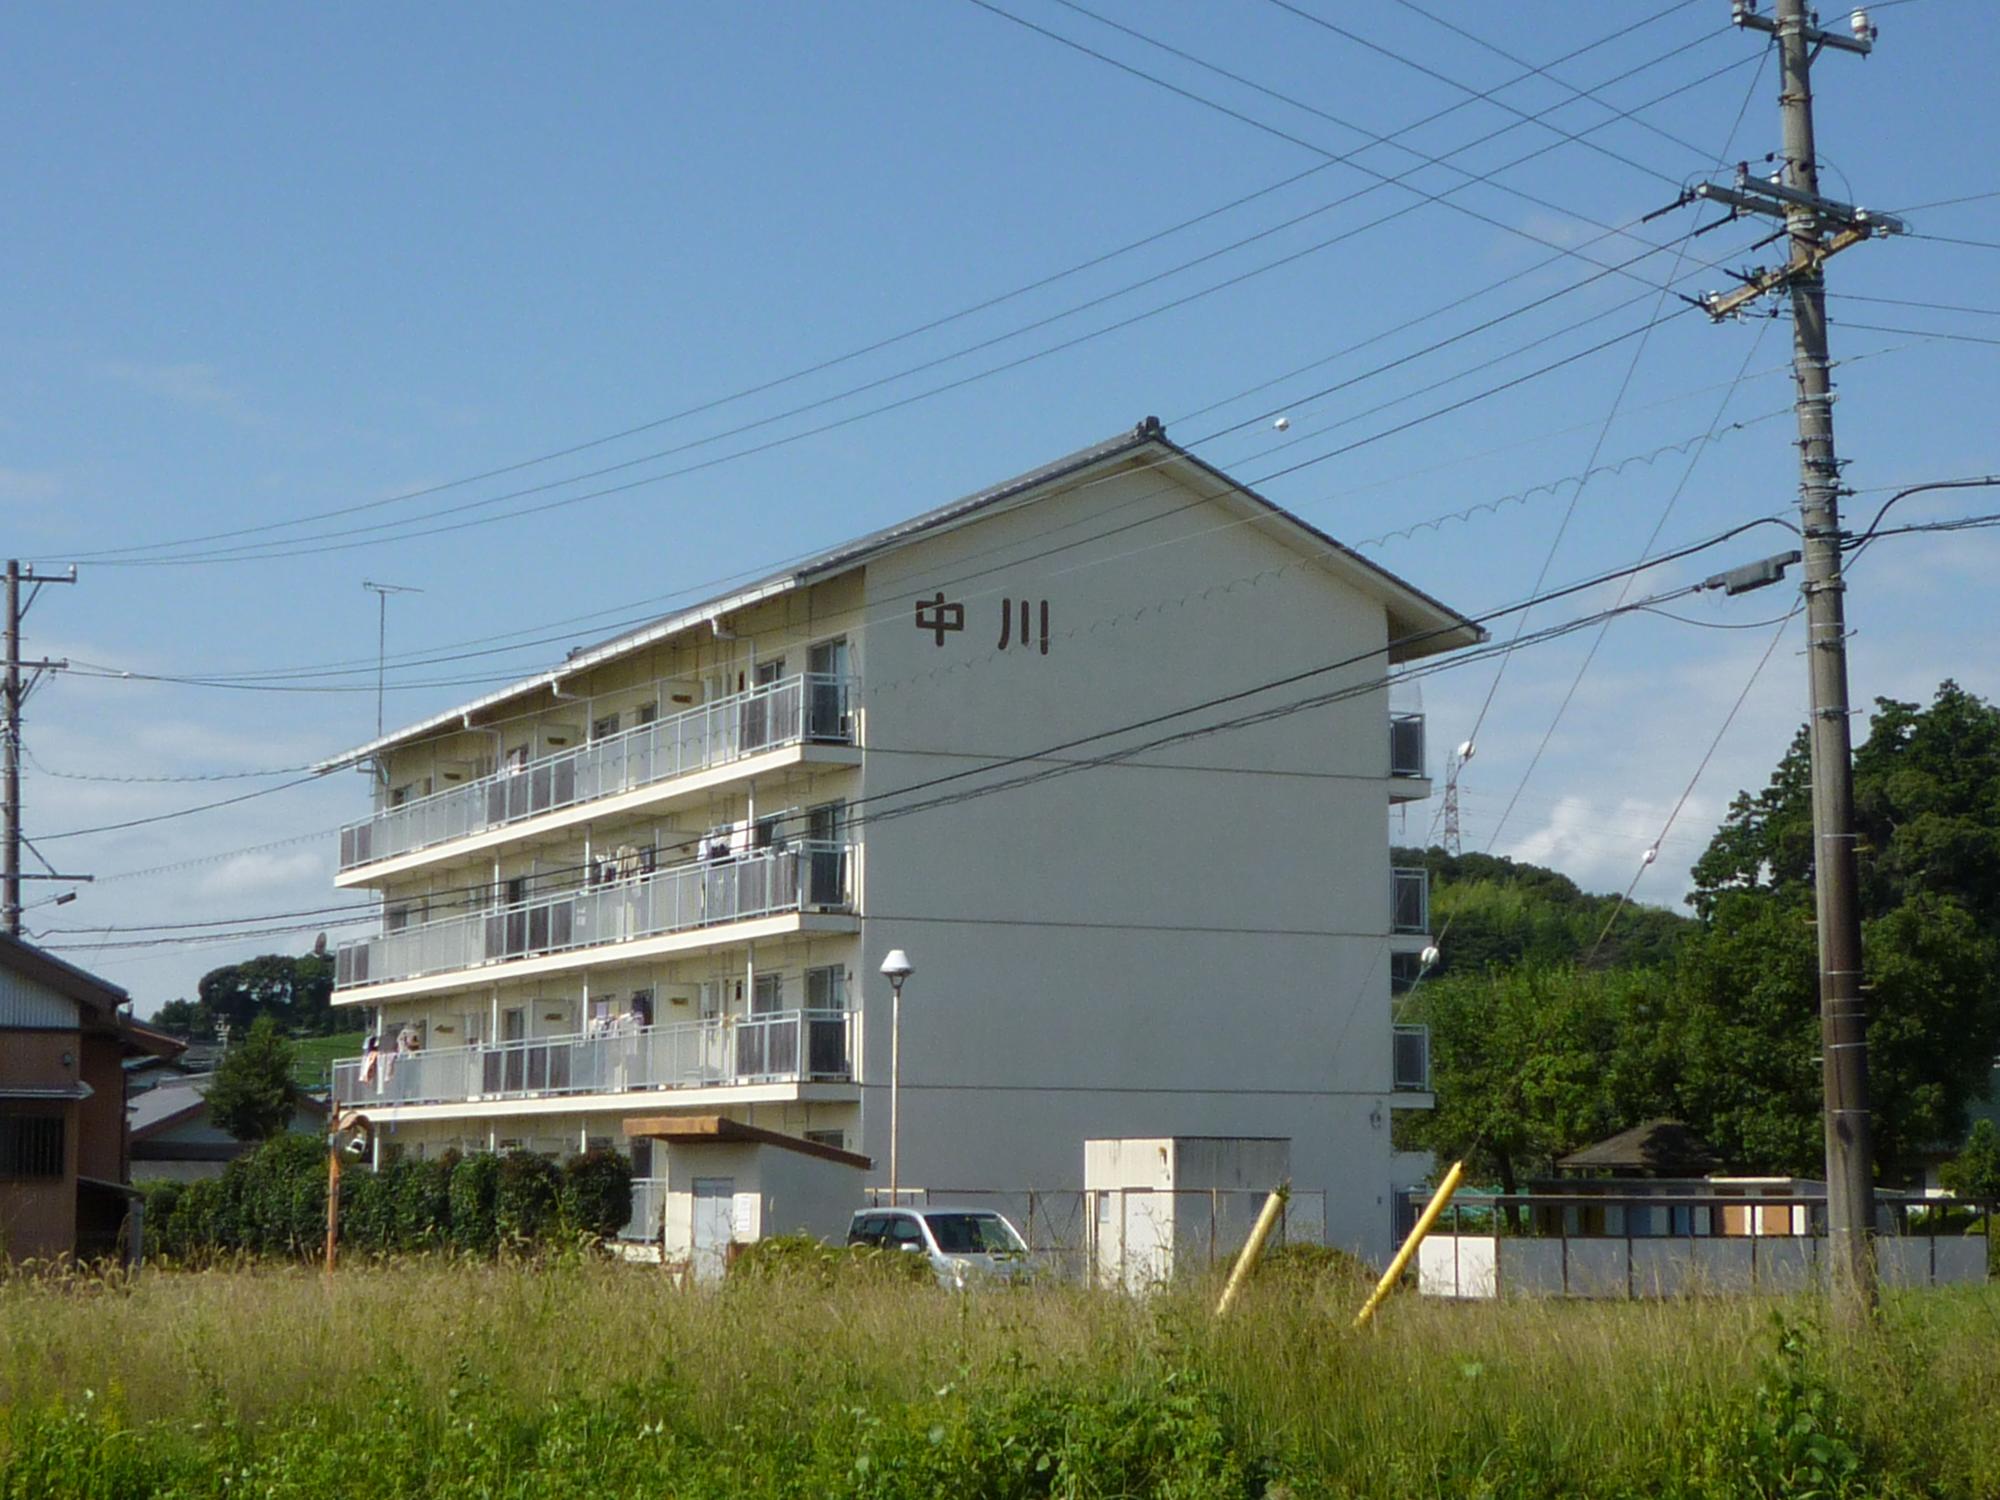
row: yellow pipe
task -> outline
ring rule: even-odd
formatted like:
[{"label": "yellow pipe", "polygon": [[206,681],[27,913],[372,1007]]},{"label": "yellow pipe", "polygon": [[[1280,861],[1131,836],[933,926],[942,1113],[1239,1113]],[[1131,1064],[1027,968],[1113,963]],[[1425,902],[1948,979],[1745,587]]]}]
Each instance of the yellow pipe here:
[{"label": "yellow pipe", "polygon": [[1237,1259],[1214,1313],[1218,1319],[1226,1314],[1242,1286],[1260,1258],[1265,1243],[1278,1221],[1283,1206],[1289,1195],[1289,1184],[1281,1184],[1269,1195],[1251,1232]]},{"label": "yellow pipe", "polygon": [[1354,1320],[1352,1327],[1357,1330],[1369,1323],[1378,1307],[1387,1297],[1407,1267],[1411,1259],[1462,1181],[1465,1168],[1461,1159],[1452,1165],[1395,1257]]}]

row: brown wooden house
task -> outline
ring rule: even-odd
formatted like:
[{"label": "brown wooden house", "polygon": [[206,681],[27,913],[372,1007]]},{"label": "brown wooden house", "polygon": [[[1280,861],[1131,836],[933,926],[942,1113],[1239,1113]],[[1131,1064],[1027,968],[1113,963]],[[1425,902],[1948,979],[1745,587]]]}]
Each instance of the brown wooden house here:
[{"label": "brown wooden house", "polygon": [[181,1044],[126,1017],[127,992],[19,939],[0,934],[0,1259],[94,1258],[117,1253],[131,1202],[124,1059],[132,1055],[176,1050]]}]

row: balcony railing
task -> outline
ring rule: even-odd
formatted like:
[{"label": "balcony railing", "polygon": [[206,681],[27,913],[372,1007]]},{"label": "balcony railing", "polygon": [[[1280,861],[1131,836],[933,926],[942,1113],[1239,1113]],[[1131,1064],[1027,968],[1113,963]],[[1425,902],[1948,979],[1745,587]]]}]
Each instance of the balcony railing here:
[{"label": "balcony railing", "polygon": [[855,1014],[837,1010],[792,1010],[734,1020],[711,1020],[592,1035],[579,1034],[487,1045],[424,1050],[376,1060],[379,1075],[362,1081],[359,1060],[336,1064],[332,1092],[336,1104],[366,1107],[474,1102],[807,1081],[851,1081]]},{"label": "balcony railing", "polygon": [[608,797],[801,742],[853,744],[852,679],[823,674],[803,674],[722,698],[689,710],[382,811],[340,830],[339,866],[342,871],[425,849],[554,811]]},{"label": "balcony railing", "polygon": [[1423,778],[1426,774],[1425,719],[1422,713],[1397,713],[1390,716],[1390,775],[1399,778]]},{"label": "balcony railing", "polygon": [[1430,1038],[1427,1025],[1399,1025],[1394,1028],[1392,1058],[1392,1088],[1399,1092],[1428,1092],[1430,1088]]},{"label": "balcony railing", "polygon": [[1392,869],[1392,931],[1399,934],[1424,934],[1429,932],[1428,905],[1428,871],[1420,867],[1397,867]]},{"label": "balcony railing", "polygon": [[845,910],[851,900],[851,846],[840,842],[812,840],[761,850],[743,858],[697,861],[606,885],[575,888],[484,911],[436,920],[344,944],[336,952],[336,988],[386,983],[544,955],[620,943],[796,911]]}]

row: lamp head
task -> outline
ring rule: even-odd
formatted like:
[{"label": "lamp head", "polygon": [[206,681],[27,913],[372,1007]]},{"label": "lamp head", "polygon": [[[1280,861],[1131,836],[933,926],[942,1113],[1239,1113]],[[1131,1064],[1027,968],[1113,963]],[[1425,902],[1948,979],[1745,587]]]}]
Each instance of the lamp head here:
[{"label": "lamp head", "polygon": [[898,987],[914,973],[914,967],[906,953],[900,949],[890,950],[881,965],[880,972],[891,981],[892,985]]}]

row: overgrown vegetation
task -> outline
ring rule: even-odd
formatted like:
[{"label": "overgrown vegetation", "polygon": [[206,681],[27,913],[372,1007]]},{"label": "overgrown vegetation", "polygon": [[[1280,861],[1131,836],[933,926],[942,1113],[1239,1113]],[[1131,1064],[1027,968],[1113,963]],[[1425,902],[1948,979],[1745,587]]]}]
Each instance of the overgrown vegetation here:
[{"label": "overgrown vegetation", "polygon": [[[631,1172],[628,1160],[615,1151],[595,1150],[572,1158],[562,1166],[528,1153],[460,1155],[454,1151],[430,1160],[395,1160],[379,1171],[348,1165],[342,1173],[341,1245],[349,1251],[377,1254],[452,1249],[479,1255],[617,1233],[631,1214]],[[327,1183],[326,1145],[316,1137],[288,1133],[231,1163],[220,1178],[144,1185],[149,1253],[192,1264],[243,1256],[307,1258],[324,1245]]]},{"label": "overgrown vegetation", "polygon": [[[1686,1120],[1731,1169],[1820,1175],[1823,1152],[1809,751],[1802,731],[1761,792],[1741,794],[1692,872],[1694,919],[1585,894],[1558,873],[1480,856],[1401,852],[1432,867],[1434,926],[1450,921],[1438,964],[1406,1009],[1432,1027],[1432,1078],[1439,1109],[1401,1121],[1401,1142],[1449,1157],[1470,1154],[1475,1172],[1511,1191],[1570,1150],[1654,1116]],[[1947,681],[1927,706],[1881,699],[1854,761],[1875,1148],[1886,1181],[1906,1180],[1965,1141],[1969,1107],[1991,1088],[2000,1040],[2000,711]]]},{"label": "overgrown vegetation", "polygon": [[1340,1277],[1260,1276],[1222,1324],[1207,1316],[1215,1286],[1196,1283],[1140,1300],[1055,1286],[971,1297],[866,1277],[808,1290],[794,1276],[735,1276],[718,1291],[677,1291],[657,1270],[591,1261],[467,1261],[443,1255],[322,1276],[294,1267],[147,1275],[135,1285],[0,1284],[0,1497],[41,1500],[135,1496],[738,1496],[1599,1497],[1985,1497],[2000,1490],[2000,1288],[1892,1296],[1876,1329],[1835,1347],[1809,1304],[1732,1302],[1452,1306],[1396,1299],[1370,1335],[1346,1332],[1355,1301]]}]

